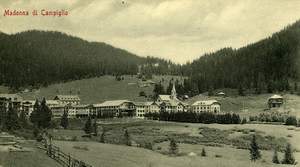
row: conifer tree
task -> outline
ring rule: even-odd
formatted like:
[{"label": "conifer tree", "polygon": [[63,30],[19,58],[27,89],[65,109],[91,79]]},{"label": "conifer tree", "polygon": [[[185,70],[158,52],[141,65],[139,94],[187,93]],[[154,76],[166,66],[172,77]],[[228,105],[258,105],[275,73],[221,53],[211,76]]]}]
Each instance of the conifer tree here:
[{"label": "conifer tree", "polygon": [[92,127],[93,125],[93,130],[94,136],[98,136],[98,129],[97,120],[95,117]]},{"label": "conifer tree", "polygon": [[51,124],[52,114],[51,110],[49,108],[46,103],[46,99],[44,97],[43,99],[40,106],[40,110],[37,111],[39,111],[38,118],[39,122],[38,120],[38,126],[39,128],[43,127],[41,128],[46,128],[50,127]]},{"label": "conifer tree", "polygon": [[100,137],[100,141],[101,143],[105,143],[105,137],[106,129],[105,131],[104,126]]},{"label": "conifer tree", "polygon": [[282,162],[284,164],[295,164],[295,159],[293,155],[293,151],[292,150],[291,145],[289,142],[286,146],[284,153],[284,158]]},{"label": "conifer tree", "polygon": [[174,155],[178,154],[178,146],[175,140],[174,139],[170,139],[169,149],[169,153],[172,155]]},{"label": "conifer tree", "polygon": [[18,114],[15,108],[14,109],[11,103],[9,103],[7,114],[5,122],[5,128],[9,131],[16,130],[20,128],[19,120],[18,118]]},{"label": "conifer tree", "polygon": [[85,124],[84,129],[85,133],[87,134],[91,134],[92,132],[92,124],[91,117],[89,116]]},{"label": "conifer tree", "polygon": [[245,96],[244,89],[241,84],[238,89],[238,94],[241,96]]},{"label": "conifer tree", "polygon": [[250,159],[253,161],[255,161],[261,158],[261,153],[260,153],[258,145],[256,141],[256,137],[257,136],[253,135],[250,146],[249,151],[250,149]]},{"label": "conifer tree", "polygon": [[127,129],[125,129],[124,136],[125,141],[124,141],[127,146],[131,146],[131,142],[129,133]]},{"label": "conifer tree", "polygon": [[205,148],[202,148],[201,155],[203,157],[207,156],[206,153]]},{"label": "conifer tree", "polygon": [[278,164],[280,163],[278,156],[277,150],[275,148],[272,160],[273,163]]},{"label": "conifer tree", "polygon": [[36,126],[38,126],[39,114],[40,107],[38,99],[36,99],[35,104],[34,104],[32,113],[30,115],[30,121]]},{"label": "conifer tree", "polygon": [[19,122],[21,127],[23,128],[27,128],[28,126],[28,122],[27,117],[25,111],[21,111],[19,118]]},{"label": "conifer tree", "polygon": [[69,125],[68,115],[67,111],[64,111],[64,114],[62,115],[60,125],[65,129],[67,129]]}]

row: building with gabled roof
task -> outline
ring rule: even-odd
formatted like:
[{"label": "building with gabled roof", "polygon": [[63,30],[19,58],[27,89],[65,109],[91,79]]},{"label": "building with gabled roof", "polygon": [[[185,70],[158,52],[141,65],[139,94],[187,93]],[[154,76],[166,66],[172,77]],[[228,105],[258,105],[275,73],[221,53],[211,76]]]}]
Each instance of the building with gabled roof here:
[{"label": "building with gabled roof", "polygon": [[150,113],[159,113],[160,111],[160,105],[155,102],[135,102],[134,105],[135,103],[136,111],[136,117],[139,118],[144,118],[145,116],[145,114]]},{"label": "building with gabled roof", "polygon": [[198,101],[194,102],[191,106],[191,111],[196,113],[207,112],[219,113],[221,110],[221,104],[216,100],[201,100],[203,101]]},{"label": "building with gabled roof", "polygon": [[67,104],[76,105],[80,104],[80,99],[78,95],[56,95],[53,100],[57,100],[60,104]]},{"label": "building with gabled roof", "polygon": [[187,111],[188,104],[185,103],[181,101],[177,98],[176,88],[174,83],[171,91],[171,95],[159,95],[156,101],[160,106],[160,110],[163,112],[183,112]]},{"label": "building with gabled roof", "polygon": [[282,106],[284,102],[284,100],[282,96],[278,95],[274,94],[276,95],[274,95],[270,97],[269,96],[268,103],[268,107],[271,108],[278,108]]},{"label": "building with gabled roof", "polygon": [[126,100],[109,100],[111,101],[106,101],[102,103],[97,104],[93,104],[93,113],[97,113],[96,114],[98,117],[102,117],[106,115],[114,116],[118,117],[121,116],[134,116],[135,114],[135,105],[132,101]]},{"label": "building with gabled roof", "polygon": [[7,112],[8,108],[9,104],[10,105],[19,112],[22,110],[22,103],[23,99],[20,95],[16,94],[0,94],[0,108],[4,108]]}]

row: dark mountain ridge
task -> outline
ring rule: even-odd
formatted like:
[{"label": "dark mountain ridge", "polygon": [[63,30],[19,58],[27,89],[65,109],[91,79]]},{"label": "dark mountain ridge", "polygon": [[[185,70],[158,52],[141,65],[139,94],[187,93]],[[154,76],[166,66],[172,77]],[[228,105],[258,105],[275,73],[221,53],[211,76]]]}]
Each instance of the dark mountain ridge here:
[{"label": "dark mountain ridge", "polygon": [[263,90],[267,90],[268,92],[290,90],[293,83],[300,79],[300,21],[298,21],[293,24],[288,26],[282,30],[265,39],[238,49],[225,48],[213,53],[202,56],[198,59],[189,64],[184,65],[184,74],[190,76],[190,87],[194,87],[195,91],[203,92],[212,89],[224,88],[255,89],[258,94]]},{"label": "dark mountain ridge", "polygon": [[[177,65],[162,59],[150,57],[140,57],[125,50],[113,47],[113,46],[100,42],[90,42],[60,32],[50,31],[41,31],[33,30],[10,35],[0,34],[0,70],[0,85],[3,84],[16,89],[22,87],[46,85],[53,83],[105,75],[112,75],[135,74],[138,72],[138,66],[148,63],[158,63],[160,68]],[[170,68],[161,73],[167,73],[171,71]],[[147,71],[151,70],[149,66]],[[156,70],[159,74],[161,71]]]}]

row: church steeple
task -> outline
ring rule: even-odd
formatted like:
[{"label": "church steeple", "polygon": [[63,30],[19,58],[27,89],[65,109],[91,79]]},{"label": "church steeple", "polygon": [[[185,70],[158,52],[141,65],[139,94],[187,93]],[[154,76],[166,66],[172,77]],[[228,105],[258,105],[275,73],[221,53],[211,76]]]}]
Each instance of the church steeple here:
[{"label": "church steeple", "polygon": [[174,83],[173,86],[171,93],[171,97],[170,95],[171,99],[177,99],[177,95],[175,85]]}]

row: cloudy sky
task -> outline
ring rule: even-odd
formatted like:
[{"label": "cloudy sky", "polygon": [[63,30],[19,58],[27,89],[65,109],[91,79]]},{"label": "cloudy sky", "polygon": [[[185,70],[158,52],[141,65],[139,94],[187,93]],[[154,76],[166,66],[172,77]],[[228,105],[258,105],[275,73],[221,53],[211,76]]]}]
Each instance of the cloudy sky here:
[{"label": "cloudy sky", "polygon": [[[240,47],[266,37],[292,23],[300,18],[300,0],[7,0],[0,0],[0,31],[7,33],[14,33],[30,29],[49,30],[56,30],[77,36],[90,41],[101,41],[125,49],[142,56],[150,55],[170,59],[181,64],[194,59],[205,53],[214,51],[224,47],[230,46],[236,48]],[[43,9],[50,10],[69,10],[69,15],[65,17],[44,17],[40,16],[36,17],[31,16],[5,17],[3,15],[5,9],[15,10],[31,10],[35,9],[39,10]]]}]

